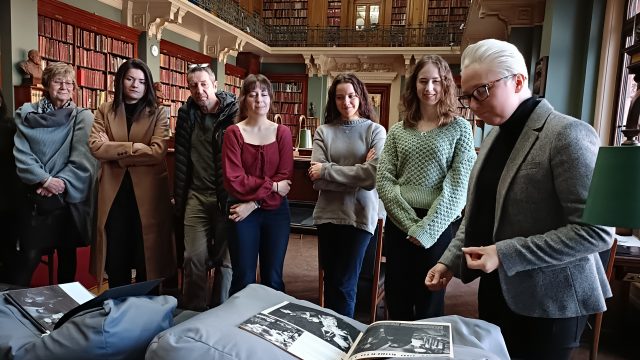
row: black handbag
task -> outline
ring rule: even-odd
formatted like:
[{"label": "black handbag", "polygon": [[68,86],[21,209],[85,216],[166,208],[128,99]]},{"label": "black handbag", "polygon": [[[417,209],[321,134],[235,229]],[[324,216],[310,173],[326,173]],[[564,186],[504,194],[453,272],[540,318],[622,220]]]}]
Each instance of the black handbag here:
[{"label": "black handbag", "polygon": [[34,211],[39,215],[46,215],[51,213],[64,207],[65,206],[65,202],[62,194],[56,194],[48,197],[37,194],[34,190],[30,190],[27,194],[34,207]]}]

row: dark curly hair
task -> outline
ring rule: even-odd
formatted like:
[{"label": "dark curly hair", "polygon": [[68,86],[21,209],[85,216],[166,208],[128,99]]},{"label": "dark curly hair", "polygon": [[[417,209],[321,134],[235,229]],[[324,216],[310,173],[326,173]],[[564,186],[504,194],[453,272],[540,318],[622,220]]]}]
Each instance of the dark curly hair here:
[{"label": "dark curly hair", "polygon": [[328,124],[341,118],[341,115],[336,104],[336,90],[338,85],[345,83],[352,84],[355,92],[358,96],[360,101],[358,111],[360,117],[372,120],[377,122],[378,120],[377,116],[373,110],[366,87],[356,75],[351,73],[345,73],[343,74],[339,74],[333,81],[329,89],[328,94],[327,103],[325,108],[324,123]]}]

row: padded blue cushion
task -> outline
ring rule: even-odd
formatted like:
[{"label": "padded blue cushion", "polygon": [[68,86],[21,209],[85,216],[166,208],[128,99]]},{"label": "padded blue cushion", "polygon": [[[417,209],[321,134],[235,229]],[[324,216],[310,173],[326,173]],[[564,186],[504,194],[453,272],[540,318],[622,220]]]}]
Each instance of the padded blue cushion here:
[{"label": "padded blue cushion", "polygon": [[148,344],[154,336],[173,325],[173,312],[177,304],[176,299],[169,296],[145,297],[131,297],[105,301],[102,307],[86,311],[77,315],[45,337],[15,308],[4,301],[4,296],[0,295],[0,359],[30,360],[45,359],[49,360],[62,359],[68,360],[79,359],[142,359]]}]

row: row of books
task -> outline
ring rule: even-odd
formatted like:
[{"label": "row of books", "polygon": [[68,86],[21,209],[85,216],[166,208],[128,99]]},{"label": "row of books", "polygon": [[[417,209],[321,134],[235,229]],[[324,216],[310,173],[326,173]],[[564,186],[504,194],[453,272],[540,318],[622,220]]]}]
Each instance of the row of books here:
[{"label": "row of books", "polygon": [[171,56],[164,54],[160,54],[160,65],[161,67],[185,73],[188,65],[187,61]]},{"label": "row of books", "polygon": [[116,56],[109,54],[108,56],[108,60],[107,64],[108,66],[108,70],[115,73],[122,64],[128,60],[127,58],[124,58]]},{"label": "row of books", "polygon": [[76,48],[76,59],[75,63],[79,66],[88,67],[98,70],[105,70],[105,63],[106,57],[105,53],[97,52],[91,50],[87,50],[83,48]]},{"label": "row of books", "polygon": [[96,89],[105,89],[105,73],[100,71],[93,70],[85,68],[78,68],[76,71],[76,81],[79,86],[83,86],[90,87]]},{"label": "row of books", "polygon": [[75,45],[98,51],[114,53],[129,58],[133,57],[134,51],[132,43],[117,40],[107,36],[99,34],[79,28],[76,28],[76,36]]},{"label": "row of books", "polygon": [[73,43],[73,26],[47,17],[39,16],[38,19],[38,33],[47,37],[63,41],[70,43]]},{"label": "row of books", "polygon": [[392,3],[392,7],[406,7],[407,5],[407,0],[393,0]]},{"label": "row of books", "polygon": [[277,102],[301,102],[303,97],[301,92],[275,92],[272,101]]},{"label": "row of books", "polygon": [[108,92],[103,90],[96,90],[85,88],[78,88],[76,101],[75,101],[78,106],[87,108],[95,110],[103,103],[108,101],[113,100],[113,93]]},{"label": "row of books", "polygon": [[307,16],[307,12],[306,8],[301,10],[265,10],[263,11],[265,19],[266,18],[271,18],[275,17],[279,18],[284,17],[305,17]]},{"label": "row of books", "polygon": [[298,114],[303,114],[305,111],[305,106],[301,103],[284,103],[272,102],[271,106],[272,110],[277,113]]},{"label": "row of books", "polygon": [[182,73],[160,68],[160,80],[161,82],[180,86],[187,87],[188,83],[186,73]]},{"label": "row of books", "polygon": [[265,16],[265,20],[269,25],[278,26],[302,26],[307,25],[307,19],[306,17],[294,18],[266,18]]},{"label": "row of books", "polygon": [[274,82],[273,81],[272,86],[273,91],[280,92],[301,92],[302,90],[302,83],[292,82],[287,83],[279,82]]},{"label": "row of books", "polygon": [[225,82],[224,89],[226,91],[232,93],[238,97],[239,97],[240,93],[240,88],[236,86],[230,84],[226,84]]},{"label": "row of books", "polygon": [[[431,7],[468,7],[470,4],[470,0],[430,0],[428,5]],[[403,0],[398,0],[401,1]]]},{"label": "row of books", "polygon": [[264,1],[263,4],[263,9],[306,9],[307,7],[307,1],[305,0],[306,1],[284,2],[272,2]]},{"label": "row of books", "polygon": [[163,93],[166,99],[173,101],[186,101],[190,94],[189,90],[181,87],[163,83],[161,83],[160,86]]},{"label": "row of books", "polygon": [[73,54],[73,45],[56,40],[50,39],[39,35],[38,40],[38,46],[41,56],[53,60],[60,61],[70,63],[72,62]]},{"label": "row of books", "polygon": [[295,127],[299,126],[299,122],[300,114],[283,113],[275,110],[273,108],[273,112],[280,115],[281,121],[278,122],[282,124],[290,126],[291,127]]}]

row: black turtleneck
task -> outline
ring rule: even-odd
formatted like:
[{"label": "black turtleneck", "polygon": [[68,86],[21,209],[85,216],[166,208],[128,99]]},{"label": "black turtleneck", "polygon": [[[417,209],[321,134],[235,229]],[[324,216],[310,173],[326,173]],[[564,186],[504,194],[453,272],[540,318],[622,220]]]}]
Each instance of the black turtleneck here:
[{"label": "black turtleneck", "polygon": [[531,97],[521,103],[514,112],[499,128],[499,132],[490,148],[483,150],[488,152],[476,178],[474,209],[467,209],[469,216],[465,234],[466,246],[484,246],[494,244],[493,233],[495,218],[497,191],[498,185],[505,166],[528,119],[541,100]]},{"label": "black turtleneck", "polygon": [[124,103],[126,118],[128,134],[130,132],[134,119],[138,105],[138,101],[134,103],[128,104],[129,103]]}]

